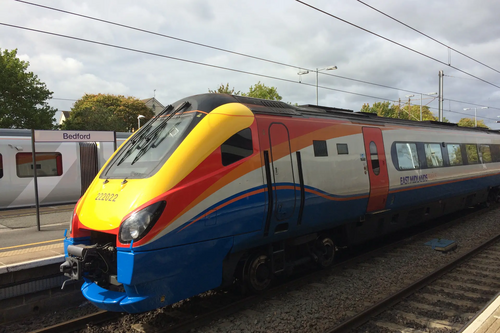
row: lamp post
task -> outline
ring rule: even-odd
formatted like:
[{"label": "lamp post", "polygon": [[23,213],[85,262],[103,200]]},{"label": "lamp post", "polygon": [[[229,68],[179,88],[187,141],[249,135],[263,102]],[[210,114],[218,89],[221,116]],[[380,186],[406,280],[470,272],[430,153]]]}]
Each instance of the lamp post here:
[{"label": "lamp post", "polygon": [[[336,70],[337,68],[337,66],[331,66],[329,67],[328,67],[320,69],[316,68],[316,105],[318,105],[318,85],[319,87],[318,81],[319,81],[318,77],[318,73],[321,71],[332,70]],[[307,74],[311,72],[308,70],[304,70],[306,71],[301,71],[296,74],[300,75]]]},{"label": "lamp post", "polygon": [[[422,98],[423,100],[422,95],[424,94],[420,93],[421,98],[420,101],[421,102],[420,105],[420,121],[422,121],[423,120],[422,115]],[[433,92],[431,93],[427,93],[424,95],[430,96],[434,95],[438,95],[438,93],[437,92]]]},{"label": "lamp post", "polygon": [[[423,106],[423,95],[430,96],[439,94],[437,92],[433,92],[431,93],[419,93],[421,98],[420,99],[420,121],[423,121],[423,116],[422,112]],[[409,108],[410,106],[410,98],[415,96],[413,95],[406,95],[407,98],[409,98]]]},{"label": "lamp post", "polygon": [[[470,110],[474,109],[475,113],[474,116],[475,126],[473,127],[477,127],[477,110],[478,108],[477,107],[473,108],[465,108],[462,110],[467,111],[465,110]],[[478,109],[489,109],[487,108],[489,107],[481,107],[481,108]]]},{"label": "lamp post", "polygon": [[411,114],[410,110],[411,106],[410,100],[412,96],[413,97],[416,95],[406,95],[406,96],[408,99],[408,119],[411,120]]},{"label": "lamp post", "polygon": [[139,130],[140,126],[140,120],[141,118],[145,118],[146,117],[142,115],[138,115],[137,120],[138,121],[138,125],[137,130]]}]

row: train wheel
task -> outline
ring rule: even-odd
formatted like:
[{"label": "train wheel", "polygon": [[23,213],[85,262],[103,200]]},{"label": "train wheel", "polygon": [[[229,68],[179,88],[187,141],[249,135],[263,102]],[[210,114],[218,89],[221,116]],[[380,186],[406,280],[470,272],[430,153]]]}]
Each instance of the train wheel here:
[{"label": "train wheel", "polygon": [[318,259],[318,263],[321,268],[325,268],[329,266],[333,263],[335,255],[335,248],[334,243],[332,239],[328,237],[324,237],[322,241],[321,248],[321,254]]},{"label": "train wheel", "polygon": [[266,289],[270,286],[273,276],[270,258],[264,253],[259,253],[249,259],[246,271],[245,277],[246,283],[249,289],[253,292],[258,292],[262,291]]}]

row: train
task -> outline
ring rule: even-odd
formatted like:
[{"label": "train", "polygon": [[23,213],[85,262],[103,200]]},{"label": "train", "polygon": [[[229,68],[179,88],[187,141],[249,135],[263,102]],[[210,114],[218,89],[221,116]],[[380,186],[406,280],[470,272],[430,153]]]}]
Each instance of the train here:
[{"label": "train", "polygon": [[104,166],[76,205],[64,242],[66,259],[59,269],[71,280],[84,280],[81,289],[84,296],[97,307],[112,311],[138,313],[169,305],[213,289],[235,286],[254,292],[265,291],[278,276],[286,276],[305,264],[322,268],[331,266],[338,248],[361,243],[469,207],[498,201],[500,182],[500,136],[497,131],[469,128],[431,121],[419,122],[379,117],[375,114],[312,105],[294,106],[283,102],[220,94],[201,94],[182,99],[170,105],[131,136]]},{"label": "train", "polygon": [[[37,142],[35,147],[37,158],[37,175],[39,202],[42,206],[69,203],[76,203],[85,191],[99,171],[115,150],[113,142]],[[23,129],[0,129],[0,186],[2,190],[0,196],[0,209],[6,209],[36,206],[35,197],[32,155],[31,130]],[[117,144],[122,144],[132,133],[116,133]]]}]

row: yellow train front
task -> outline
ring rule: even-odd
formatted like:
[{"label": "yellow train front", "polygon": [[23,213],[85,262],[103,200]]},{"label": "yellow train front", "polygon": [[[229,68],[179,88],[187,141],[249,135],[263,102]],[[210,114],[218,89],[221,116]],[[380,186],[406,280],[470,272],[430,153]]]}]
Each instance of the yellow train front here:
[{"label": "yellow train front", "polygon": [[[259,229],[255,223],[229,227],[216,225],[216,204],[220,206],[219,200],[227,185],[242,175],[260,168],[260,160],[252,145],[252,126],[255,126],[254,115],[247,107],[235,102],[231,96],[212,94],[192,97],[169,106],[126,141],[103,168],[75,207],[70,229],[65,240],[66,260],[60,270],[73,279],[85,279],[82,289],[84,296],[100,308],[114,311],[141,312],[167,305],[221,285],[222,261],[233,246],[233,235]],[[263,191],[258,191],[241,202],[247,215],[257,214],[256,223],[261,223],[264,202]]]}]

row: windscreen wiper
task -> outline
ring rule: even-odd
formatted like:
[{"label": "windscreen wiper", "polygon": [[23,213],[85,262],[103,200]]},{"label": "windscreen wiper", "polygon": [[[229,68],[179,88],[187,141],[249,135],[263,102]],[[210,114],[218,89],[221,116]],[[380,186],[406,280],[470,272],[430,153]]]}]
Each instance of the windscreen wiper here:
[{"label": "windscreen wiper", "polygon": [[141,128],[135,136],[129,141],[129,145],[125,151],[123,155],[117,164],[117,167],[126,160],[132,153],[136,149],[140,149],[138,146],[148,134],[153,125],[163,116],[173,109],[173,107],[171,104],[166,107],[157,115],[149,122]]},{"label": "windscreen wiper", "polygon": [[155,148],[158,146],[154,144],[159,134],[166,126],[169,120],[176,114],[191,104],[186,101],[182,103],[166,117],[164,121],[153,131],[147,135],[144,139],[146,141],[144,147],[137,147],[140,151],[131,163],[131,166],[138,161],[150,148]]}]

